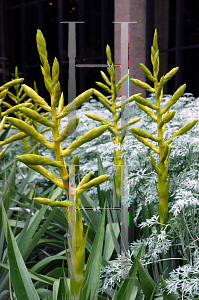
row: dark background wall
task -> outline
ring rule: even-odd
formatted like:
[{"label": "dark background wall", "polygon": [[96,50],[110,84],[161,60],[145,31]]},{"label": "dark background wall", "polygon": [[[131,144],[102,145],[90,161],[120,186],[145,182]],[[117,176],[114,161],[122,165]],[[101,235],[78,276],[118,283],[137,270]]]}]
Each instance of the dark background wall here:
[{"label": "dark background wall", "polygon": [[[2,75],[0,84],[14,76],[14,69],[17,64],[19,70],[20,76],[25,78],[25,83],[33,88],[33,81],[36,81],[40,95],[49,101],[49,96],[45,89],[40,68],[40,62],[36,44],[36,37],[37,29],[41,30],[46,40],[49,62],[51,66],[56,56],[60,65],[60,78],[61,88],[64,93],[65,105],[67,104],[68,92],[68,67],[69,63],[68,54],[68,24],[61,24],[62,21],[83,21],[86,23],[76,24],[76,64],[106,64],[106,44],[110,45],[114,58],[114,51],[113,47],[114,41],[114,25],[112,22],[114,19],[114,1],[108,0],[102,0],[96,1],[88,0],[84,1],[78,0],[54,0],[50,1],[42,0],[33,1],[29,0],[1,0],[1,4],[4,17],[1,27],[3,32],[1,47],[1,56],[6,58],[4,61],[4,69],[6,70]],[[106,68],[98,67],[82,67],[76,69],[76,96],[92,87],[97,87],[94,81],[101,81],[100,70],[106,71]]]}]

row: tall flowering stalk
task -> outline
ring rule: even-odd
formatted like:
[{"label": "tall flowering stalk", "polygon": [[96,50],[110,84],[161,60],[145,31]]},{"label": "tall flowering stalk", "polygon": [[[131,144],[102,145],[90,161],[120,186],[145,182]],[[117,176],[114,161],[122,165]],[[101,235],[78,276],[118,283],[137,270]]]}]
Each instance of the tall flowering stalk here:
[{"label": "tall flowering stalk", "polygon": [[[149,101],[139,96],[134,96],[137,106],[152,118],[157,124],[158,137],[155,137],[141,129],[137,128],[132,128],[128,130],[133,134],[133,136],[145,145],[150,148],[159,155],[159,160],[157,164],[152,156],[150,156],[150,163],[157,174],[158,186],[156,184],[159,200],[159,206],[157,202],[157,208],[161,224],[160,227],[162,228],[163,224],[168,224],[171,216],[169,216],[168,210],[170,174],[168,178],[169,162],[169,157],[171,150],[172,142],[175,137],[185,134],[188,131],[199,121],[195,120],[186,124],[171,136],[170,140],[164,141],[163,136],[166,128],[166,124],[175,116],[176,111],[169,111],[170,107],[175,104],[185,91],[186,84],[180,86],[170,99],[165,108],[162,109],[160,105],[163,97],[163,85],[175,75],[179,68],[178,67],[174,68],[164,76],[162,76],[159,82],[157,77],[159,72],[159,51],[157,41],[157,30],[155,30],[152,47],[151,48],[151,60],[153,67],[153,75],[147,67],[142,64],[140,64],[142,70],[148,79],[149,79],[154,83],[154,87],[151,86],[137,79],[130,79],[134,84],[152,93],[155,93],[156,105],[152,105]],[[158,143],[158,146],[154,146],[148,139]],[[156,114],[154,114],[152,110],[155,110]]]},{"label": "tall flowering stalk", "polygon": [[[112,61],[111,56],[111,50],[108,44],[106,48],[107,62],[108,65],[107,70],[110,76],[110,80],[103,71],[100,71],[102,76],[104,80],[107,85],[100,82],[96,82],[97,85],[102,88],[107,92],[111,94],[111,102],[101,93],[98,90],[94,89],[94,95],[96,95],[101,103],[112,113],[113,117],[113,122],[111,123],[104,119],[94,114],[86,113],[85,115],[90,118],[97,121],[101,122],[101,124],[109,126],[108,129],[112,135],[111,137],[114,144],[118,146],[118,150],[114,151],[114,162],[115,168],[114,181],[116,194],[116,198],[119,205],[120,197],[120,189],[122,177],[121,171],[121,167],[124,163],[124,157],[121,157],[122,151],[121,146],[123,145],[123,141],[126,133],[126,128],[131,125],[139,121],[142,118],[135,118],[129,121],[122,126],[118,126],[118,122],[122,116],[124,111],[125,105],[129,102],[134,101],[134,97],[142,94],[133,95],[118,105],[116,105],[117,93],[124,81],[128,78],[128,73],[115,85],[115,72]],[[119,135],[120,131],[122,131],[122,135],[120,138]],[[118,108],[120,110],[117,112]]]},{"label": "tall flowering stalk", "polygon": [[[45,85],[50,95],[51,101],[51,106],[31,88],[24,84],[22,86],[26,94],[37,104],[52,115],[52,123],[46,117],[41,115],[36,111],[30,108],[24,107],[19,108],[22,113],[32,120],[51,128],[54,142],[53,143],[45,139],[43,135],[39,133],[32,127],[23,121],[8,117],[7,120],[14,126],[24,133],[42,144],[47,148],[54,151],[56,161],[34,154],[29,154],[17,156],[17,160],[25,164],[32,169],[41,174],[59,187],[65,190],[67,200],[61,202],[46,198],[33,198],[39,203],[52,206],[63,207],[65,211],[69,224],[71,232],[71,237],[68,236],[68,243],[71,255],[71,265],[68,266],[72,277],[70,282],[71,286],[71,295],[77,299],[84,278],[83,273],[85,261],[85,243],[87,238],[88,230],[83,240],[83,231],[82,214],[79,208],[78,198],[80,194],[97,184],[101,184],[111,176],[105,174],[90,181],[91,172],[85,176],[77,186],[72,186],[72,181],[79,170],[79,157],[75,155],[72,161],[71,168],[68,172],[64,158],[81,145],[94,139],[104,133],[107,129],[109,125],[104,125],[89,131],[70,144],[68,148],[63,151],[61,143],[74,132],[79,122],[79,118],[75,118],[71,119],[66,127],[60,135],[59,131],[61,118],[68,115],[72,111],[88,100],[93,92],[93,89],[88,90],[77,97],[63,110],[64,102],[64,97],[60,90],[60,84],[58,80],[59,76],[59,64],[55,57],[51,72],[47,57],[46,43],[41,31],[38,30],[36,38],[38,51],[42,65],[41,68],[44,78]],[[46,170],[43,166],[49,166],[58,167],[61,179],[59,179],[51,173]],[[68,187],[69,189],[69,197],[68,194]]]}]

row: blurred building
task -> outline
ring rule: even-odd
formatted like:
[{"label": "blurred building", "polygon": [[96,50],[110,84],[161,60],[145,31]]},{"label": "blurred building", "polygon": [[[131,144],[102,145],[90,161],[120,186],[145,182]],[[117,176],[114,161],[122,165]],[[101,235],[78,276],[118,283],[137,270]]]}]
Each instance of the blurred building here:
[{"label": "blurred building", "polygon": [[[68,90],[68,69],[69,65],[68,52],[68,25],[60,22],[67,21],[82,21],[86,23],[76,24],[76,64],[106,64],[106,44],[110,45],[114,64],[119,65],[121,61],[121,24],[112,22],[138,22],[129,24],[129,70],[130,78],[136,78],[148,82],[140,68],[139,63],[143,63],[151,70],[150,53],[155,27],[158,32],[158,43],[160,51],[160,76],[165,74],[174,67],[179,66],[179,70],[175,77],[165,85],[164,94],[173,93],[182,84],[187,83],[186,92],[192,92],[195,97],[199,96],[198,72],[199,66],[199,21],[198,17],[199,9],[199,2],[192,0],[114,0],[50,0],[0,0],[0,84],[14,77],[14,67],[18,66],[20,76],[25,78],[25,83],[33,87],[33,81],[36,81],[40,94],[48,100],[48,93],[46,93],[40,68],[40,62],[36,44],[36,35],[37,29],[41,30],[46,40],[49,60],[51,66],[56,55],[60,65],[60,79],[62,91],[64,92],[66,105]],[[98,88],[94,81],[103,81],[99,70],[107,72],[105,67],[76,67],[76,95],[92,87]],[[129,95],[142,91],[129,82]],[[116,67],[116,81],[120,80],[120,67]],[[109,95],[103,91],[106,96]]]}]

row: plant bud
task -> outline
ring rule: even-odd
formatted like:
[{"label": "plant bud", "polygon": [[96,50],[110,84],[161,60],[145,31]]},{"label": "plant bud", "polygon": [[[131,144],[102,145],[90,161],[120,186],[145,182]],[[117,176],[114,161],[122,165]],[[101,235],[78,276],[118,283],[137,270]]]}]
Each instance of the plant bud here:
[{"label": "plant bud", "polygon": [[162,181],[165,182],[168,175],[169,164],[169,160],[166,168],[164,171],[163,175],[161,177]]},{"label": "plant bud", "polygon": [[160,98],[162,93],[163,93],[164,78],[164,76],[162,76],[160,81],[157,85],[156,94],[155,92],[156,96],[155,94],[157,100],[158,99]]},{"label": "plant bud", "polygon": [[167,156],[169,148],[167,144],[165,148],[164,147],[164,152],[162,158],[161,157],[160,161],[162,164],[165,160]]},{"label": "plant bud", "polygon": [[29,103],[21,103],[23,104],[19,104],[12,107],[8,109],[4,112],[2,113],[2,117],[3,117],[10,114],[15,112],[19,110],[20,110],[21,107],[29,107],[33,104]]},{"label": "plant bud", "polygon": [[63,181],[62,180],[57,178],[51,173],[47,171],[44,167],[36,165],[26,165],[29,167],[42,175],[48,179],[59,187],[63,189],[64,189]]},{"label": "plant bud", "polygon": [[13,80],[6,83],[2,86],[0,87],[0,91],[4,90],[6,88],[10,88],[18,84],[21,84],[24,80],[24,78],[20,78],[16,79],[13,79]]},{"label": "plant bud", "polygon": [[169,101],[166,106],[161,112],[162,115],[166,113],[170,107],[176,103],[182,95],[184,93],[186,86],[186,84],[185,84],[181,86],[177,89],[177,90],[173,95]]},{"label": "plant bud", "polygon": [[154,145],[145,138],[139,136],[130,131],[130,128],[129,130],[133,135],[134,137],[145,145],[149,147],[155,152],[159,154],[159,148],[154,146]]},{"label": "plant bud", "polygon": [[157,36],[157,29],[155,29],[153,40],[153,48],[156,52],[158,49]]},{"label": "plant bud", "polygon": [[[9,89],[5,89],[1,92],[0,93],[0,101],[3,101],[7,94],[8,90]],[[1,104],[1,103],[0,102],[0,104]]]},{"label": "plant bud", "polygon": [[21,162],[27,165],[41,165],[45,166],[47,165],[56,167],[60,167],[62,164],[62,162],[60,161],[54,161],[52,160],[39,155],[31,154],[26,154],[24,155],[16,156],[16,159]]},{"label": "plant bud", "polygon": [[23,139],[23,138],[27,137],[27,134],[23,133],[19,133],[15,135],[14,135],[9,138],[5,139],[7,140],[1,141],[0,142],[0,146],[4,146],[3,145],[11,143],[17,140]]},{"label": "plant bud", "polygon": [[139,87],[144,89],[152,93],[155,93],[155,89],[153,88],[149,85],[137,79],[131,79],[133,78],[129,79],[136,85]]},{"label": "plant bud", "polygon": [[107,43],[106,49],[106,53],[108,64],[112,64],[111,53],[110,47]]},{"label": "plant bud", "polygon": [[107,92],[111,94],[111,91],[108,86],[107,86],[100,82],[95,82],[98,86],[102,88]]},{"label": "plant bud", "polygon": [[87,183],[90,179],[91,175],[91,171],[90,173],[86,174],[78,185],[77,189],[78,188],[79,188],[83,185]]},{"label": "plant bud", "polygon": [[62,118],[66,116],[71,112],[80,106],[89,99],[92,94],[93,94],[94,90],[94,88],[93,90],[92,88],[84,92],[77,97],[70,103],[66,106],[62,113],[58,114],[56,118],[58,119]]},{"label": "plant bud", "polygon": [[62,131],[61,136],[56,138],[55,141],[58,142],[62,142],[75,131],[77,126],[78,126],[79,122],[79,118],[77,117],[72,119],[71,119],[64,130]]},{"label": "plant bud", "polygon": [[48,120],[48,119],[41,115],[37,112],[31,109],[22,107],[22,108],[19,109],[21,112],[29,118],[44,125],[48,127],[53,127],[53,129],[56,125],[56,124],[49,121]]},{"label": "plant bud", "polygon": [[50,81],[45,77],[44,78],[44,83],[47,90],[51,95],[52,92],[52,85]]},{"label": "plant bud", "polygon": [[121,81],[120,79],[116,85],[116,91],[118,91],[121,87],[121,86],[125,80],[129,77],[129,74],[124,75],[121,79]]},{"label": "plant bud", "polygon": [[64,102],[64,98],[63,93],[62,91],[61,96],[59,102],[58,109],[57,110],[57,114],[60,114],[63,110]]},{"label": "plant bud", "polygon": [[98,97],[99,101],[112,113],[114,113],[114,112],[107,102],[103,100],[105,99],[104,98]]},{"label": "plant bud", "polygon": [[46,198],[41,198],[37,197],[39,198],[33,198],[33,201],[34,199],[37,203],[53,206],[64,207],[68,207],[72,205],[73,205],[73,203],[68,201],[54,201],[50,199]]},{"label": "plant bud", "polygon": [[157,117],[155,115],[152,110],[145,106],[140,104],[137,102],[136,103],[141,110],[142,110],[147,114],[155,121],[157,121]]},{"label": "plant bud", "polygon": [[55,84],[54,89],[54,99],[52,98],[53,100],[52,105],[53,107],[57,107],[58,103],[59,105],[60,95],[60,83],[59,81]]},{"label": "plant bud", "polygon": [[153,105],[147,100],[139,96],[134,96],[135,100],[135,102],[137,102],[143,105],[151,108],[155,110],[158,110],[158,107]]},{"label": "plant bud", "polygon": [[85,134],[83,135],[73,142],[71,144],[67,149],[63,151],[62,155],[63,157],[67,156],[77,148],[83,144],[92,140],[98,137],[104,133],[108,128],[110,126],[106,125],[102,125],[102,126],[95,128],[89,131]]},{"label": "plant bud", "polygon": [[52,150],[54,150],[54,144],[50,142],[49,142],[39,133],[32,127],[24,122],[24,121],[14,119],[16,118],[7,117],[7,119],[10,123],[21,131],[25,133],[35,139],[48,148]]},{"label": "plant bud", "polygon": [[195,125],[198,121],[199,120],[195,120],[193,121],[188,123],[179,129],[176,133],[172,135],[171,139],[172,139],[177,136],[182,135],[186,133],[188,131],[194,126],[195,126]]},{"label": "plant bud", "polygon": [[103,71],[100,71],[101,75],[106,83],[107,84],[110,86],[111,86],[111,83],[106,75]]},{"label": "plant bud", "polygon": [[118,131],[119,131],[125,128],[126,127],[131,125],[137,122],[142,118],[140,117],[136,118],[135,118],[129,121],[122,126],[120,127],[118,127]]},{"label": "plant bud", "polygon": [[165,83],[169,80],[175,75],[179,68],[180,67],[175,67],[177,68],[174,68],[164,76],[164,83]]},{"label": "plant bud", "polygon": [[48,111],[51,112],[51,108],[44,99],[37,94],[33,89],[24,84],[22,86],[26,94],[42,107]]},{"label": "plant bud", "polygon": [[77,194],[78,195],[79,195],[90,188],[94,186],[102,183],[108,179],[109,177],[110,179],[110,175],[105,174],[103,175],[102,175],[94,179],[93,179],[89,182],[77,187],[75,191]]},{"label": "plant bud", "polygon": [[73,165],[75,165],[75,173],[77,174],[79,171],[79,166],[80,164],[78,155],[76,155],[73,157],[72,164]]},{"label": "plant bud", "polygon": [[140,64],[140,66],[143,72],[148,79],[154,82],[156,81],[156,77],[155,79],[152,74],[148,68],[143,64]]},{"label": "plant bud", "polygon": [[114,124],[109,122],[101,117],[98,116],[94,114],[86,113],[85,115],[89,118],[100,122],[104,125],[108,125],[113,127],[114,125]]},{"label": "plant bud", "polygon": [[2,158],[6,151],[8,147],[4,148],[0,153],[0,160]]},{"label": "plant bud", "polygon": [[3,128],[6,120],[6,116],[4,116],[0,124],[0,133]]},{"label": "plant bud", "polygon": [[161,169],[157,166],[153,157],[151,156],[153,155],[150,155],[150,159],[149,160],[152,166],[157,174],[162,175],[163,173]]},{"label": "plant bud", "polygon": [[158,126],[158,128],[160,128],[165,124],[169,122],[175,115],[176,111],[170,111],[172,112],[167,112],[166,114]]},{"label": "plant bud", "polygon": [[132,128],[130,129],[129,129],[131,133],[133,133],[145,138],[148,138],[156,142],[159,142],[161,139],[162,138],[154,137],[150,134],[139,128]]}]

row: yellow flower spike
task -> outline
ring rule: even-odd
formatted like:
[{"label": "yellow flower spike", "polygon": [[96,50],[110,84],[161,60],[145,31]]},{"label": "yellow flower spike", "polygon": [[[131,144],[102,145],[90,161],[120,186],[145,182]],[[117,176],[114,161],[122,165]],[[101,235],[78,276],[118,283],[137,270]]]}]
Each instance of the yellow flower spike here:
[{"label": "yellow flower spike", "polygon": [[46,198],[41,198],[37,197],[39,198],[33,198],[33,200],[34,200],[38,203],[51,206],[64,207],[68,207],[73,205],[73,203],[68,201],[56,201]]},{"label": "yellow flower spike", "polygon": [[26,94],[31,98],[38,104],[43,108],[48,111],[51,112],[51,108],[45,100],[41,97],[31,88],[24,84],[22,86]]},{"label": "yellow flower spike", "polygon": [[16,159],[21,162],[27,165],[41,165],[45,166],[47,165],[56,167],[60,167],[62,164],[62,162],[60,161],[54,161],[52,160],[39,155],[31,154],[26,154],[24,155],[16,156]]},{"label": "yellow flower spike", "polygon": [[65,157],[66,156],[67,156],[77,148],[83,144],[92,140],[98,137],[104,133],[108,128],[108,125],[103,125],[101,126],[93,129],[89,131],[85,134],[73,142],[71,144],[67,149],[62,152],[61,156]]},{"label": "yellow flower spike", "polygon": [[13,125],[20,130],[33,138],[38,141],[42,144],[48,148],[52,150],[54,149],[54,144],[48,141],[39,133],[32,127],[24,122],[24,121],[14,119],[16,118],[7,117],[7,120]]},{"label": "yellow flower spike", "polygon": [[57,142],[62,142],[75,131],[77,126],[78,126],[79,122],[79,118],[77,117],[72,119],[68,122],[68,123],[65,129],[62,131],[61,136],[58,137],[54,140]]},{"label": "yellow flower spike", "polygon": [[[166,124],[174,117],[175,111],[169,112],[169,108],[176,103],[178,99],[182,96],[186,87],[185,84],[178,88],[169,101],[164,109],[162,111],[160,106],[163,96],[163,85],[170,79],[174,76],[178,69],[178,67],[173,69],[168,73],[160,79],[160,82],[158,82],[157,77],[159,70],[159,51],[157,41],[157,30],[155,30],[153,41],[153,44],[151,48],[151,60],[153,67],[153,74],[142,64],[141,67],[146,76],[154,82],[155,98],[156,102],[156,106],[154,106],[148,101],[140,96],[136,96],[135,99],[136,104],[144,111],[155,121],[157,122],[158,132],[158,147],[154,147],[152,144],[147,141],[146,137],[151,138],[143,131],[138,131],[138,129],[129,129],[132,134],[141,142],[152,149],[154,151],[159,154],[159,163],[157,166],[152,156],[150,162],[157,174],[158,180],[158,188],[157,190],[159,198],[159,206],[157,202],[158,213],[160,218],[161,228],[162,230],[163,218],[163,214],[165,217],[165,221],[167,225],[169,223],[170,217],[168,214],[169,187],[170,181],[170,174],[166,184],[167,175],[168,177],[169,161],[169,156],[171,151],[171,147],[169,147],[169,144],[173,145],[172,140],[176,137],[185,133],[193,127],[199,120],[195,120],[185,125],[174,134],[172,136],[169,140],[165,141],[163,139],[163,134],[166,128]],[[157,111],[157,118],[152,111],[147,108],[147,106]],[[136,83],[140,84],[140,82],[132,80],[136,85]],[[146,89],[146,86],[141,86],[145,89]],[[165,116],[162,118],[163,114]]]},{"label": "yellow flower spike", "polygon": [[55,127],[56,125],[56,124],[49,121],[48,120],[48,119],[41,115],[39,113],[32,109],[28,108],[25,108],[23,107],[19,109],[21,112],[29,118],[35,121],[48,127]]}]

